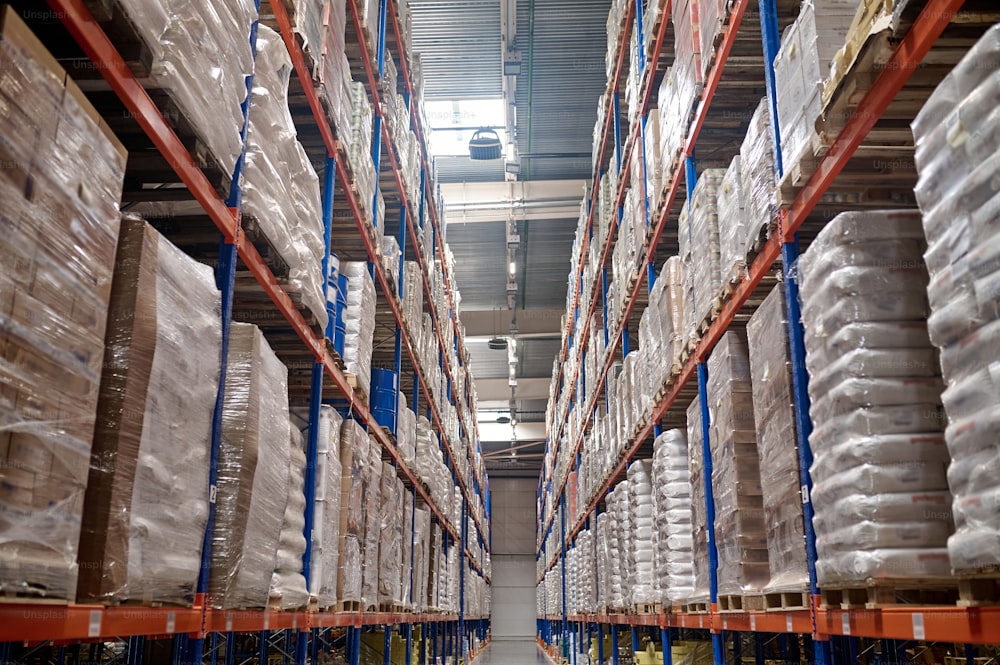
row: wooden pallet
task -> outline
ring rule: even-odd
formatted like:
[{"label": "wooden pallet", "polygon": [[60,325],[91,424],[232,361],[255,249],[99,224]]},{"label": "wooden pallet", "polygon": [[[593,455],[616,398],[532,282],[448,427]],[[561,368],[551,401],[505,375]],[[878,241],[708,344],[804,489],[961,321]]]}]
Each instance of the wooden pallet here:
[{"label": "wooden pallet", "polygon": [[821,590],[821,607],[825,609],[875,609],[909,604],[932,605],[954,605],[959,596],[958,585],[954,579],[930,580],[889,580],[874,580],[866,584],[854,586],[829,587]]},{"label": "wooden pallet", "polygon": [[976,574],[959,577],[959,596],[958,605],[964,607],[1000,606],[1000,571],[989,571]]},{"label": "wooden pallet", "polygon": [[28,593],[20,593],[8,591],[0,595],[0,604],[48,605],[53,606],[66,605],[70,604],[70,600],[31,595]]},{"label": "wooden pallet", "polygon": [[768,592],[764,594],[765,608],[768,611],[773,611],[796,610],[809,609],[810,605],[810,594],[808,590],[790,591]]},{"label": "wooden pallet", "polygon": [[349,372],[345,372],[344,377],[353,390],[356,396],[361,402],[367,406],[369,403],[368,396],[359,382],[357,375]]},{"label": "wooden pallet", "polygon": [[356,613],[361,611],[361,603],[358,601],[338,601],[334,606],[334,611],[339,613],[348,612],[352,612]]},{"label": "wooden pallet", "polygon": [[634,604],[634,614],[639,615],[643,615],[660,614],[662,610],[661,604],[657,602],[658,603],[650,603]]},{"label": "wooden pallet", "polygon": [[680,605],[680,612],[686,614],[699,614],[708,613],[710,609],[710,604],[706,601],[700,602],[687,603]]},{"label": "wooden pallet", "polygon": [[720,612],[736,612],[763,611],[766,606],[765,600],[763,594],[735,594],[731,595],[719,595],[718,600],[718,607]]}]

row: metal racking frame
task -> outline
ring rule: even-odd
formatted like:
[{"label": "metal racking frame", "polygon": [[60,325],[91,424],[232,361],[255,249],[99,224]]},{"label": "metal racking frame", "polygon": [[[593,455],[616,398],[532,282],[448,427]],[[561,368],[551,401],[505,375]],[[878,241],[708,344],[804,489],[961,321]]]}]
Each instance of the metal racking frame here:
[{"label": "metal racking frame", "polygon": [[[672,407],[695,386],[701,394],[702,416],[707,424],[708,414],[704,393],[707,382],[706,358],[762,281],[782,261],[793,374],[792,379],[802,485],[807,493],[812,487],[809,471],[812,455],[807,438],[811,428],[797,285],[787,272],[799,254],[798,231],[962,6],[965,0],[929,0],[924,7],[816,169],[788,208],[780,212],[778,231],[769,238],[664,395],[655,402],[636,435],[628,443],[623,455],[575,523],[567,524],[564,513],[556,524],[556,507],[565,507],[565,490],[574,462],[556,479],[544,468],[538,484],[538,506],[545,507],[545,494],[551,494],[553,510],[538,517],[536,557],[544,564],[538,582],[561,560],[568,547],[596,513],[602,500]],[[857,637],[881,640],[899,650],[898,641],[923,640],[966,644],[966,662],[973,663],[970,645],[996,643],[1000,635],[1000,608],[904,605],[862,610],[822,609],[816,581],[816,554],[810,502],[804,504],[811,601],[809,609],[763,612],[719,613],[714,575],[711,584],[711,604],[706,613],[604,614],[539,617],[539,642],[550,654],[554,636],[561,635],[564,646],[580,625],[613,626],[613,636],[623,627],[660,628],[660,642],[670,645],[672,629],[705,629],[712,637],[715,663],[725,663],[725,639],[729,633],[751,633],[756,637],[758,662],[764,662],[760,636],[794,634],[813,637],[813,661],[822,665],[857,656]],[[697,176],[694,160],[695,148],[751,0],[734,0],[712,67],[707,75],[680,159],[672,165],[665,203],[657,220],[650,220],[645,256],[630,287],[622,318],[614,330],[607,330],[607,264],[615,238],[614,224],[599,258],[604,277],[596,279],[581,337],[586,339],[599,294],[605,301],[604,333],[608,353],[592,385],[605,385],[619,342],[628,338],[629,317],[638,302],[644,270],[651,286],[653,263],[683,176],[690,196]],[[604,162],[603,154],[594,177],[587,224],[590,229],[579,250],[578,274],[572,278],[571,318],[564,333],[555,382],[570,395],[566,407],[552,424],[547,445],[555,456],[579,386],[576,376],[565,376],[565,361],[572,352],[579,373],[585,345],[573,338],[575,318],[582,314],[580,284],[593,225],[596,196]],[[764,78],[771,114],[778,175],[782,174],[780,129],[777,125],[773,62],[779,46],[777,0],[758,0],[764,61]],[[638,41],[641,81],[639,114],[624,147],[615,133],[619,155],[627,155],[636,140],[642,140],[658,58],[663,47],[672,0],[667,0],[651,54],[646,62],[641,37]],[[615,106],[631,28],[642,34],[642,0],[629,8],[619,41],[614,72],[604,99]],[[578,464],[583,439],[599,403],[600,387],[584,407],[584,421],[568,458]],[[708,428],[704,430],[709,533],[714,522],[709,470]],[[614,200],[620,212],[630,164],[625,160]],[[600,148],[604,152],[614,114],[606,119]],[[553,528],[560,530],[553,552],[544,547]],[[667,648],[663,662],[670,662]]]},{"label": "metal racking frame", "polygon": [[[310,389],[306,492],[314,491],[317,425],[325,379],[330,381],[358,421],[366,425],[408,484],[413,502],[419,494],[443,529],[444,540],[460,544],[460,579],[464,581],[465,563],[489,584],[489,579],[468,549],[468,515],[475,515],[478,545],[489,553],[488,512],[483,520],[476,515],[474,497],[488,510],[488,478],[476,462],[481,452],[476,423],[465,423],[463,405],[474,415],[471,378],[448,275],[439,218],[430,185],[427,151],[419,116],[413,113],[412,124],[418,138],[422,168],[419,210],[429,209],[436,254],[442,263],[460,367],[448,363],[438,314],[431,308],[439,345],[439,361],[449,384],[448,398],[459,407],[461,433],[468,445],[471,484],[459,474],[458,458],[444,435],[438,437],[464,499],[459,528],[453,527],[375,420],[328,352],[325,340],[314,333],[255,248],[243,235],[240,221],[242,156],[238,160],[228,198],[223,202],[100,25],[94,20],[83,0],[47,0],[50,7],[99,71],[217,228],[221,236],[217,278],[223,301],[223,345],[227,342],[231,320],[237,258],[245,264],[313,358]],[[228,610],[208,609],[205,596],[211,553],[209,545],[203,548],[201,577],[193,607],[113,607],[74,604],[40,605],[0,603],[0,653],[7,654],[12,643],[78,644],[126,637],[128,663],[139,665],[146,638],[172,638],[176,662],[198,662],[218,649],[219,639],[225,639],[225,664],[234,663],[234,634],[259,633],[261,653],[265,658],[274,633],[288,644],[294,642],[294,663],[303,665],[331,629],[345,629],[351,663],[358,662],[361,629],[385,625],[387,640],[394,626],[404,626],[409,665],[414,624],[430,639],[430,648],[438,652],[437,637],[451,634],[456,656],[467,656],[465,644],[488,639],[489,617],[465,616],[463,587],[458,614]],[[396,322],[395,366],[398,373],[404,341],[414,370],[414,411],[421,388],[437,432],[444,433],[439,407],[431,393],[401,312],[402,270],[398,293],[392,289],[378,257],[346,168],[347,157],[325,113],[284,3],[278,0],[270,5],[326,151],[322,188],[322,207],[327,249],[324,268],[330,252],[334,189],[340,183],[368,254],[370,267]],[[383,135],[395,182],[403,202],[399,245],[405,256],[407,236],[416,244],[412,202],[407,201],[390,126],[382,121],[378,87],[386,46],[386,27],[390,20],[409,101],[413,88],[393,0],[380,0],[378,71],[374,69],[365,44],[360,44],[376,117],[375,163],[378,170]],[[218,419],[224,387],[220,385],[212,443],[211,492],[214,483],[219,435]],[[307,496],[304,570],[308,570],[311,543],[312,505]],[[467,393],[453,396],[450,387],[457,372],[465,372]],[[242,133],[245,146],[252,77],[248,77]],[[430,295],[429,271],[416,251],[426,295]],[[349,0],[348,9],[358,29],[361,17],[355,0]],[[421,650],[420,662],[428,662],[428,647]],[[255,45],[257,21],[248,37]],[[79,662],[80,648],[76,648],[70,662]],[[212,646],[206,654],[206,637]]]}]

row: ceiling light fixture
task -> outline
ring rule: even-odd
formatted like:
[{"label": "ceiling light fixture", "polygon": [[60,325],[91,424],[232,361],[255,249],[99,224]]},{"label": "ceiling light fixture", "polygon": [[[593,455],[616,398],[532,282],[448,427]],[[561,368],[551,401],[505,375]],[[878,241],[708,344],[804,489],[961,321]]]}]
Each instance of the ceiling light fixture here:
[{"label": "ceiling light fixture", "polygon": [[470,158],[473,160],[493,160],[501,158],[503,151],[503,147],[500,139],[496,131],[487,127],[483,127],[476,131],[469,143]]},{"label": "ceiling light fixture", "polygon": [[511,276],[512,276],[516,275],[516,271],[517,267],[515,261],[511,261],[509,264],[509,272]]}]

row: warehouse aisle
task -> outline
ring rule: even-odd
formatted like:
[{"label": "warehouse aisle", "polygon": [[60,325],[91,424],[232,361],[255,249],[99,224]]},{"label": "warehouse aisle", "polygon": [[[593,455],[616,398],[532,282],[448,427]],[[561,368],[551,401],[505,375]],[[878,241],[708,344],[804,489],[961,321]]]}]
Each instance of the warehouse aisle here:
[{"label": "warehouse aisle", "polygon": [[471,665],[527,665],[531,663],[542,664],[549,663],[533,638],[524,640],[495,641],[488,645],[481,655],[474,660]]}]

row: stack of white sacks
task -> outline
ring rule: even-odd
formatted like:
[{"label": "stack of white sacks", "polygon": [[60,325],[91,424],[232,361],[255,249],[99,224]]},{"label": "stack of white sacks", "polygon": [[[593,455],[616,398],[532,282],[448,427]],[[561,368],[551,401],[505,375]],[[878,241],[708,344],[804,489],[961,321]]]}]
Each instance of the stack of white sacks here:
[{"label": "stack of white sacks", "polygon": [[[691,508],[693,571],[693,583],[691,592],[687,598],[681,598],[680,602],[704,602],[708,600],[710,591],[708,529],[706,506],[705,470],[703,444],[703,428],[700,398],[695,398],[687,409],[687,431],[689,478],[691,489]],[[670,594],[673,601],[675,594]]]},{"label": "stack of white sacks", "polygon": [[679,221],[678,231],[680,254],[682,260],[685,283],[686,314],[685,319],[684,334],[687,340],[698,339],[697,327],[700,323],[710,315],[714,301],[720,292],[721,281],[718,194],[725,172],[721,169],[706,169],[699,177],[691,199],[684,204]]},{"label": "stack of white sacks", "polygon": [[632,605],[652,604],[657,602],[655,591],[654,546],[654,517],[652,477],[652,460],[636,460],[628,467],[627,480],[629,490],[630,526],[632,537],[630,556],[632,562],[630,567],[634,574],[631,586]]},{"label": "stack of white sacks", "polygon": [[340,435],[343,419],[333,408],[325,405],[321,407],[317,438],[317,468],[315,476],[315,495],[314,522],[312,534],[312,555],[310,560],[309,587],[321,610],[334,606],[337,601],[337,583],[339,568],[339,531],[341,496],[342,468],[340,461]]},{"label": "stack of white sacks", "polygon": [[346,308],[344,313],[345,331],[343,359],[349,372],[355,374],[359,384],[366,394],[370,394],[371,370],[371,363],[375,322],[376,296],[375,286],[368,271],[367,262],[342,262],[340,272],[348,277]]},{"label": "stack of white sacks", "polygon": [[607,501],[609,537],[610,590],[609,609],[623,609],[627,607],[630,594],[629,584],[631,580],[628,568],[628,555],[629,543],[627,538],[628,524],[628,496],[626,483],[619,483],[608,496]]},{"label": "stack of white sacks", "polygon": [[995,568],[1000,562],[1000,462],[997,445],[1000,428],[998,344],[1000,332],[1000,309],[997,304],[997,262],[1000,240],[996,225],[1000,203],[997,191],[1000,157],[1000,26],[994,26],[970,51],[939,86],[913,123],[919,179],[916,192],[928,245],[925,256],[930,276],[928,291],[931,313],[928,324],[931,342],[940,349],[940,363],[947,387],[942,400],[949,420],[945,435],[951,460],[947,475],[952,494],[956,531],[947,541],[951,568],[958,573],[974,573]]},{"label": "stack of white sacks", "polygon": [[322,260],[326,249],[318,178],[302,146],[298,141],[295,126],[288,108],[288,89],[292,66],[291,59],[280,35],[266,26],[261,26],[258,31],[253,93],[249,116],[245,170],[243,186],[243,216],[255,219],[260,229],[289,268],[285,290],[298,296],[322,328],[326,328],[327,314],[323,288]]},{"label": "stack of white sacks", "polygon": [[652,475],[655,480],[653,491],[654,506],[655,562],[656,584],[660,602],[664,607],[687,599],[693,591],[693,566],[691,512],[691,486],[689,478],[687,439],[685,432],[678,429],[665,431],[655,439]]},{"label": "stack of white sacks", "polygon": [[777,94],[778,125],[782,136],[782,159],[786,172],[807,155],[816,120],[822,111],[821,92],[831,70],[831,64],[838,50],[844,46],[858,3],[854,0],[803,0],[796,21],[783,32],[781,46],[774,62],[774,75]]},{"label": "stack of white sacks", "polygon": [[249,39],[252,23],[258,18],[253,0],[236,0],[174,3],[163,0],[141,0],[118,3],[151,55],[150,76],[155,87],[168,90],[225,172],[231,174],[242,149],[240,129],[243,125],[243,112],[241,105],[246,98],[246,77],[254,72],[254,61]]},{"label": "stack of white sacks", "polygon": [[921,256],[925,243],[917,211],[873,211],[841,214],[826,226],[799,262],[812,420],[816,429],[811,433],[814,522],[817,535],[817,574],[820,585],[855,584],[873,578],[935,578],[949,575],[947,540],[953,528],[946,472],[949,457],[940,420],[942,384],[936,352],[927,337],[927,272]]}]

